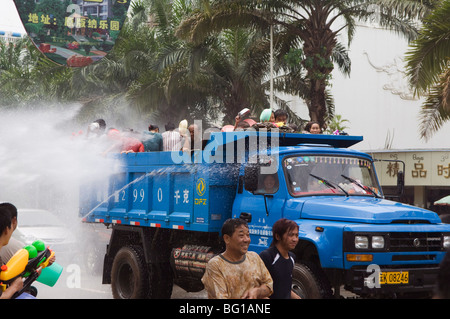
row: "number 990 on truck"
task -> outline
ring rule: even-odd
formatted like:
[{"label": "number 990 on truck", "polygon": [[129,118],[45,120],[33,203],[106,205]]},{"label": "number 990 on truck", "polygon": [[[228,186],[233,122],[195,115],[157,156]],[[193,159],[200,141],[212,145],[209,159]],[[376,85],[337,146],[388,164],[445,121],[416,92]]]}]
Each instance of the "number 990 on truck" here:
[{"label": "number 990 on truck", "polygon": [[342,288],[361,297],[430,296],[433,292],[440,263],[450,244],[450,225],[443,224],[437,214],[431,211],[385,199],[377,177],[374,162],[371,156],[350,147],[361,141],[362,136],[344,136],[286,133],[248,130],[239,132],[214,132],[209,134],[202,149],[189,152],[152,152],[111,155],[107,160],[111,165],[111,175],[105,180],[98,180],[82,187],[80,193],[80,216],[86,223],[102,223],[112,228],[111,237],[104,256],[103,283],[111,285],[114,298],[170,298],[174,283],[190,293],[204,289],[201,280],[208,260],[225,249],[219,231],[227,218],[245,218],[248,222],[251,239],[250,249],[258,253],[270,246],[272,239],[272,226],[280,217],[294,220],[299,226],[299,241],[294,252],[297,258],[293,273],[293,290],[303,298],[325,298],[338,297]]}]

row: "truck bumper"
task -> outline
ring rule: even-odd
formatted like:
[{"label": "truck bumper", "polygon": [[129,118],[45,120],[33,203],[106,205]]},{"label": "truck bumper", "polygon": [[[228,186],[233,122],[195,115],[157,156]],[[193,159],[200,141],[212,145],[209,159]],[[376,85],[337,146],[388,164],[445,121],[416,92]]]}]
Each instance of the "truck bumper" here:
[{"label": "truck bumper", "polygon": [[367,272],[367,267],[354,267],[346,271],[345,277],[346,289],[358,295],[395,295],[424,294],[432,295],[435,289],[437,276],[439,269],[439,265],[427,265],[423,267],[418,266],[401,268],[380,268],[382,275],[408,272],[408,279],[407,283],[389,283],[375,282],[375,272]]}]

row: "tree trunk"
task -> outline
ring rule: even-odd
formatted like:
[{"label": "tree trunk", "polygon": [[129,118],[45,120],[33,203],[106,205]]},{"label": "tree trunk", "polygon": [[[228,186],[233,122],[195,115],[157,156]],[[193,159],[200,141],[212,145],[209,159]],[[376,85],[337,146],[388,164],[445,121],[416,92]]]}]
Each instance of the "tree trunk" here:
[{"label": "tree trunk", "polygon": [[308,105],[310,117],[312,121],[317,121],[322,129],[326,128],[327,109],[326,100],[326,88],[328,83],[328,79],[334,67],[331,58],[332,52],[336,44],[335,38],[331,37],[330,34],[331,30],[323,30],[307,41],[305,41],[304,48],[305,59],[303,65],[307,71],[307,78],[310,84],[309,93],[310,102]]},{"label": "tree trunk", "polygon": [[302,64],[307,71],[307,78],[310,86],[309,91],[309,100],[308,107],[311,120],[318,122],[322,129],[326,128],[327,111],[326,98],[326,89],[329,77],[334,67],[331,58],[333,50],[337,42],[335,33],[331,30],[327,24],[329,13],[321,7],[317,8],[313,7],[309,15],[310,19],[306,23],[305,27],[297,33],[303,41],[303,50],[305,58]]},{"label": "tree trunk", "polygon": [[309,115],[311,120],[319,123],[319,126],[323,129],[327,128],[326,127],[327,108],[326,105],[325,93],[326,85],[325,80],[311,80],[310,83],[311,84],[310,91],[310,103],[308,103]]}]

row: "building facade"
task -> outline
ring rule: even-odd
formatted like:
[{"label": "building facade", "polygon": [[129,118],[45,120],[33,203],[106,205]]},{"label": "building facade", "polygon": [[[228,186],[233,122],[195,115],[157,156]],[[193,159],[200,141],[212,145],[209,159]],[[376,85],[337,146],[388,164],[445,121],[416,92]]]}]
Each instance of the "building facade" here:
[{"label": "building facade", "polygon": [[110,16],[111,16],[111,0],[76,0],[76,4],[80,6],[83,17],[84,16],[98,17],[105,20]]},{"label": "building facade", "polygon": [[373,158],[379,160],[375,164],[379,179],[385,193],[392,194],[396,191],[398,172],[403,170],[404,174],[405,189],[400,201],[424,208],[430,209],[439,213],[450,213],[449,207],[435,206],[434,202],[450,194],[450,148],[445,149],[419,150],[388,150],[371,152]]},{"label": "building facade", "polygon": [[[99,17],[102,18],[107,19],[107,17],[111,15],[112,0],[72,0],[72,3],[80,6],[80,11],[83,16]],[[35,0],[36,3],[38,3],[42,0]],[[60,0],[63,1],[65,0]]]},{"label": "building facade", "polygon": [[14,42],[20,39],[25,35],[19,32],[6,31],[0,30],[0,40],[5,41],[3,42],[9,43]]}]

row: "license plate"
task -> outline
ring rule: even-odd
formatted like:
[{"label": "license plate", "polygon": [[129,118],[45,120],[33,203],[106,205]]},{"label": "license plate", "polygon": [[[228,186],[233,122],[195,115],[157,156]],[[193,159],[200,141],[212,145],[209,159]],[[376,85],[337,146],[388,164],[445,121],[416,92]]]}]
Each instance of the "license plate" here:
[{"label": "license plate", "polygon": [[409,272],[407,271],[402,271],[398,272],[381,272],[380,277],[380,284],[408,284],[409,280]]}]

